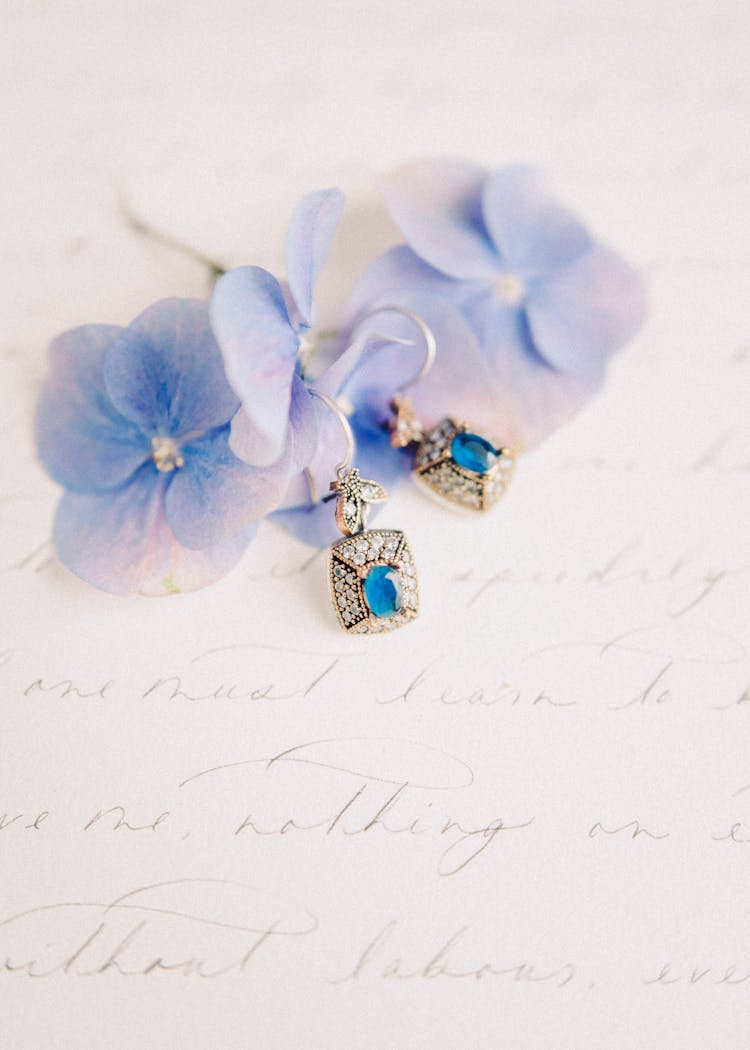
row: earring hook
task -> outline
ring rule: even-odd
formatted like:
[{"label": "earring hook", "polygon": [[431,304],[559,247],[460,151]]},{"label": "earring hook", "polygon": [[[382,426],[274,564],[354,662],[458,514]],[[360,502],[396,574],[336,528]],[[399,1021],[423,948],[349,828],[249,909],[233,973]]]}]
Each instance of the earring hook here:
[{"label": "earring hook", "polygon": [[402,306],[388,304],[376,308],[363,315],[357,322],[357,328],[363,323],[379,313],[388,312],[400,314],[413,322],[419,330],[424,340],[425,346],[425,358],[419,371],[407,382],[400,387],[400,394],[414,386],[428,374],[435,361],[437,348],[434,333],[421,316],[407,308]]},{"label": "earring hook", "polygon": [[323,402],[334,414],[337,418],[345,437],[346,447],[345,456],[341,463],[336,466],[335,471],[338,476],[344,473],[351,467],[355,452],[355,441],[353,432],[347,416],[333,398],[311,386],[310,393]]},{"label": "earring hook", "polygon": [[[333,398],[311,386],[309,392],[325,404],[328,409],[332,411],[337,418],[344,435],[346,446],[345,456],[341,463],[334,468],[337,479],[343,477],[351,467],[355,452],[355,441],[353,432],[347,416]],[[317,486],[314,476],[310,467],[306,467],[303,472],[308,486],[312,505],[318,503],[319,495]],[[335,497],[333,494],[323,497],[323,503]]]}]

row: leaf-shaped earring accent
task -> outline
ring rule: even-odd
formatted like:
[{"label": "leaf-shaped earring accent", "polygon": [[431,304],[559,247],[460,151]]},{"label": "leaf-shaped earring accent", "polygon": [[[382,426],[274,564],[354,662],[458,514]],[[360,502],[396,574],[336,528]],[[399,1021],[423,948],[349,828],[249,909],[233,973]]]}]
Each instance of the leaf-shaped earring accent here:
[{"label": "leaf-shaped earring accent", "polygon": [[386,491],[378,482],[362,478],[357,468],[352,468],[344,473],[335,481],[331,482],[330,489],[337,494],[335,514],[337,525],[344,535],[353,536],[360,533],[366,526],[368,504],[384,502],[388,497]]}]

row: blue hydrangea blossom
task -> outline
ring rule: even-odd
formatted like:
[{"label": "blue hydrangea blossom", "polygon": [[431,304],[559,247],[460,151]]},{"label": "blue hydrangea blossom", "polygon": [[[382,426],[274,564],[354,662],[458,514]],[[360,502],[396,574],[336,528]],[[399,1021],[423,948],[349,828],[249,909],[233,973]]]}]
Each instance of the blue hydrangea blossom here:
[{"label": "blue hydrangea blossom", "polygon": [[240,402],[225,378],[221,356],[209,324],[207,303],[195,300],[167,299],[154,304],[125,328],[102,324],[81,326],[57,337],[50,348],[50,370],[42,389],[36,415],[37,448],[45,468],[65,489],[55,517],[54,542],[61,562],[85,581],[112,593],[162,594],[197,589],[222,576],[237,562],[256,530],[255,522],[277,505],[288,483],[287,467],[261,468],[241,462],[229,448],[230,422]]},{"label": "blue hydrangea blossom", "polygon": [[271,273],[257,266],[244,266],[231,270],[218,279],[211,301],[211,321],[224,358],[227,376],[243,406],[232,422],[230,445],[237,455],[248,463],[271,464],[285,458],[292,474],[305,468],[314,454],[318,436],[317,414],[302,374],[302,363],[311,344],[308,334],[313,323],[313,288],[341,215],[345,199],[339,189],[327,189],[304,197],[293,213],[287,237],[287,283],[283,284]]},{"label": "blue hydrangea blossom", "polygon": [[[518,165],[492,174],[475,165],[457,161],[424,161],[403,166],[383,181],[385,200],[408,243],[392,248],[369,265],[354,291],[349,310],[351,330],[361,315],[379,304],[397,302],[421,314],[434,330],[438,341],[437,362],[430,376],[413,391],[415,406],[427,425],[448,414],[460,414],[520,450],[534,446],[572,416],[602,384],[608,359],[634,335],[645,318],[646,298],[643,281],[619,255],[595,240],[578,218],[552,196],[538,172]],[[381,355],[365,355],[346,390],[375,424],[386,416],[389,395],[414,365],[397,345]],[[404,336],[406,323],[392,319],[389,330]]]}]

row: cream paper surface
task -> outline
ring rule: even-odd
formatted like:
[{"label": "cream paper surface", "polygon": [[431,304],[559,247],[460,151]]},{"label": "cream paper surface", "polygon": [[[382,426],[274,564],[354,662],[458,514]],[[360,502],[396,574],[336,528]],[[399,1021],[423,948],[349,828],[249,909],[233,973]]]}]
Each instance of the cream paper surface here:
[{"label": "cream paper surface", "polygon": [[[374,4],[22,3],[2,8],[3,193],[0,478],[0,695],[3,731],[0,797],[0,1046],[23,1050],[245,1050],[445,1050],[512,1047],[516,1050],[737,1050],[750,1044],[750,595],[750,321],[748,13],[741,4]],[[50,337],[83,321],[125,323],[161,295],[205,293],[202,269],[133,235],[117,211],[122,193],[143,216],[231,264],[253,262],[280,270],[286,217],[302,192],[338,182],[354,201],[323,284],[329,322],[366,256],[396,239],[372,192],[374,173],[419,155],[462,155],[496,166],[519,158],[540,164],[589,223],[646,271],[653,305],[648,328],[619,359],[599,400],[521,464],[507,499],[486,521],[454,516],[408,488],[396,493],[378,521],[407,531],[421,573],[421,618],[390,637],[346,638],[334,624],[324,559],[268,526],[233,574],[208,591],[162,600],[116,599],[89,589],[55,564],[48,539],[57,491],[35,462],[30,421]]]}]

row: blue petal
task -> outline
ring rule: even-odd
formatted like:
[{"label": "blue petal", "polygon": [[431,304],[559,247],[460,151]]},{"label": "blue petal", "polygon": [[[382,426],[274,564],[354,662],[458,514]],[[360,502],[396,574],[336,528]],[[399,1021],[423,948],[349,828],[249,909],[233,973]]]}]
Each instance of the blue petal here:
[{"label": "blue petal", "polygon": [[185,446],[181,450],[186,465],[176,471],[164,496],[168,523],[179,543],[192,549],[201,549],[215,544],[236,533],[250,523],[262,517],[278,506],[287,484],[290,471],[283,465],[261,468],[248,466],[237,458],[228,447],[229,427],[222,427]]},{"label": "blue petal", "polygon": [[151,432],[177,437],[225,424],[238,408],[238,400],[225,377],[220,353],[210,326],[207,303],[199,300],[173,298],[157,302],[136,318],[107,351],[104,364],[104,376],[108,393],[120,413]]},{"label": "blue petal", "polygon": [[[387,250],[368,266],[358,281],[347,306],[347,321],[342,338],[350,345],[321,377],[320,384],[324,389],[335,388],[336,395],[345,388],[349,397],[357,401],[359,389],[381,390],[380,407],[385,418],[391,398],[421,369],[424,358],[423,338],[413,322],[385,308],[395,305],[411,309],[430,324],[435,321],[434,314],[444,307],[459,307],[465,298],[487,290],[486,282],[460,281],[447,277],[423,261],[405,244]],[[445,342],[452,337],[447,333],[439,335],[433,331],[437,338],[436,367],[441,364],[446,353]]]},{"label": "blue petal", "polygon": [[355,319],[347,331],[361,337],[368,333],[394,337],[399,340],[364,352],[343,389],[355,404],[364,403],[385,422],[389,414],[389,404],[394,395],[418,373],[424,361],[423,339],[413,322],[395,313],[379,312],[367,319],[367,314],[384,305],[398,304],[414,311],[431,327],[437,344],[435,364],[428,375],[407,391],[425,425],[432,425],[444,415],[459,414],[475,419],[491,415],[495,396],[492,374],[471,331],[457,310],[462,302],[478,294],[487,294],[487,284],[450,280],[417,258],[409,248],[401,246],[385,253],[366,270],[354,291],[350,307]]},{"label": "blue petal", "polygon": [[[326,395],[335,399],[354,371],[359,365],[363,355],[371,350],[371,341],[367,337],[354,339],[345,348],[314,383],[315,388]],[[349,342],[346,336],[344,341]]]},{"label": "blue petal", "polygon": [[[351,416],[350,420],[355,436],[357,448],[357,464],[363,476],[377,481],[390,491],[409,477],[413,466],[413,452],[410,448],[396,449],[391,446],[389,434],[384,429],[377,413],[369,409],[367,405],[363,405]],[[370,511],[370,519],[378,512],[381,505],[374,505]]]},{"label": "blue petal", "polygon": [[342,213],[345,201],[344,193],[336,187],[308,194],[298,203],[292,215],[286,241],[287,271],[288,283],[303,323],[307,326],[312,325],[313,289],[319,272],[324,262]]},{"label": "blue petal", "polygon": [[197,589],[215,581],[229,571],[239,560],[256,530],[255,524],[219,544],[199,551],[189,550],[177,541],[166,520],[164,498],[170,477],[157,472],[153,464],[146,464],[123,487],[108,493],[84,494],[65,493],[55,517],[54,540],[59,558],[68,569],[93,586],[117,594],[161,595]]},{"label": "blue petal", "polygon": [[[356,335],[373,335],[373,325],[369,323],[363,332],[362,318],[376,308],[389,304],[404,305],[404,295],[413,298],[417,295],[458,305],[478,291],[486,291],[487,281],[461,281],[446,276],[425,262],[408,245],[397,245],[374,259],[367,267],[357,281],[347,305],[346,315],[348,319],[345,335],[351,343]],[[379,316],[375,320],[380,328],[383,317]]]},{"label": "blue petal", "polygon": [[335,523],[333,503],[326,504],[318,503],[299,506],[274,512],[270,519],[285,529],[303,542],[315,547],[324,548],[342,537]]},{"label": "blue petal", "polygon": [[309,464],[314,454],[318,440],[318,416],[314,400],[307,387],[300,377],[295,375],[292,386],[292,395],[290,407],[287,447],[285,451],[290,472],[295,473],[305,469]]},{"label": "blue petal", "polygon": [[578,376],[562,373],[549,365],[537,351],[523,310],[512,310],[497,301],[488,290],[485,296],[464,307],[464,313],[490,366],[494,402],[491,416],[465,418],[483,423],[494,436],[518,452],[533,447],[574,416],[601,386],[604,379],[604,368],[592,369],[588,374]]},{"label": "blue petal", "polygon": [[104,383],[103,366],[106,350],[121,337],[123,329],[107,325],[87,325],[57,336],[50,348],[50,372],[42,387],[36,415],[36,433],[39,455],[45,467],[54,479],[68,489],[84,492],[118,487],[151,455],[150,439],[138,426],[118,413],[110,399]]},{"label": "blue petal", "polygon": [[631,338],[643,323],[648,308],[644,282],[619,255],[604,246],[596,245],[573,262],[535,287],[526,304],[530,327],[536,345],[545,359],[558,370],[581,375],[599,372],[608,358]]},{"label": "blue petal", "polygon": [[540,173],[528,167],[517,165],[502,170],[488,177],[483,190],[483,213],[485,222],[505,267],[516,276],[529,280],[552,273],[577,258],[591,246],[591,237],[579,219],[551,195]]},{"label": "blue petal", "polygon": [[231,420],[230,446],[235,455],[248,464],[256,466],[271,465],[279,460],[276,441],[269,438],[265,432],[259,428],[245,410],[241,408]]},{"label": "blue petal", "polygon": [[281,453],[274,461],[268,462],[271,450],[268,440],[242,408],[232,420],[229,444],[235,455],[251,466],[267,463],[274,467],[282,464],[289,474],[301,470],[308,464],[313,454],[317,440],[317,420],[314,406],[311,402],[311,396],[303,381],[295,374],[292,380],[288,424]]},{"label": "blue petal", "polygon": [[382,180],[383,192],[393,218],[416,253],[435,268],[453,277],[465,279],[491,279],[500,269],[500,261],[486,229],[482,212],[482,191],[487,172],[477,166],[459,161],[437,160],[406,164]]},{"label": "blue petal", "polygon": [[227,376],[240,398],[245,412],[258,436],[254,451],[254,465],[268,465],[280,457],[286,436],[292,385],[299,339],[290,322],[280,283],[269,272],[257,267],[243,267],[228,272],[217,281],[210,304],[211,321],[224,359]]}]

